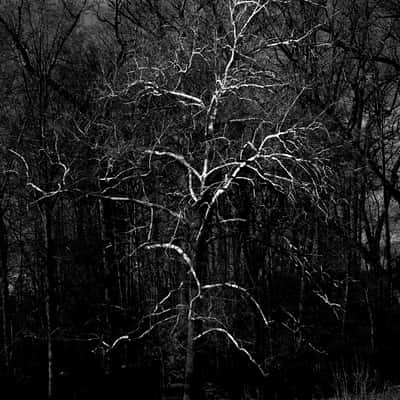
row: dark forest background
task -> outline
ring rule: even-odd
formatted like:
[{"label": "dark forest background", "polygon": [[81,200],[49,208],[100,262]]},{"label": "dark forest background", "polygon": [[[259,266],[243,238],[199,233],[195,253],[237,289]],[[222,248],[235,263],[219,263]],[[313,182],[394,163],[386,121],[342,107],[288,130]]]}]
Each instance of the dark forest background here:
[{"label": "dark forest background", "polygon": [[400,331],[400,138],[399,134],[400,4],[397,0],[116,0],[102,1],[62,0],[3,0],[0,7],[0,204],[1,390],[4,398],[81,399],[100,398],[175,399],[306,399],[369,393],[399,383]]}]

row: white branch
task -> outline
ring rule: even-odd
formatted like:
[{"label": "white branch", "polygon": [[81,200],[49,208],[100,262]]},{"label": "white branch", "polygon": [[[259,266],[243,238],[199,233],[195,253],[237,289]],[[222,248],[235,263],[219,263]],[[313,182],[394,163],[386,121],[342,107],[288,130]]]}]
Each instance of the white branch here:
[{"label": "white branch", "polygon": [[331,302],[326,294],[322,294],[316,291],[314,291],[314,294],[318,297],[326,304],[330,307],[335,308],[342,309],[342,306],[338,303]]},{"label": "white branch", "polygon": [[151,155],[166,156],[171,158],[177,161],[185,167],[188,171],[188,185],[190,194],[193,200],[197,203],[198,199],[193,189],[192,174],[194,174],[196,178],[201,182],[202,178],[198,171],[181,155],[176,153],[167,151],[148,150],[144,152]]},{"label": "white branch", "polygon": [[124,335],[119,337],[110,345],[109,345],[105,342],[103,340],[103,344],[107,347],[108,351],[110,351],[114,349],[120,342],[125,341],[130,341],[130,339],[129,335]]},{"label": "white branch", "polygon": [[30,181],[30,176],[29,172],[30,170],[27,162],[25,158],[20,154],[15,151],[10,149],[9,151],[20,159],[23,163],[25,167],[25,173],[27,181],[26,185],[31,187],[42,195],[43,196],[36,200],[37,202],[43,199],[55,196],[56,195],[63,192],[63,191],[60,184],[58,182],[57,187],[57,189],[52,191],[46,191],[44,190],[34,183]]},{"label": "white branch", "polygon": [[261,365],[257,362],[247,349],[240,345],[238,341],[236,340],[232,334],[225,329],[215,327],[217,328],[211,328],[194,337],[195,342],[196,341],[210,333],[217,332],[224,334],[239,351],[245,354],[252,364],[255,365],[263,377],[268,377],[269,373],[265,372]]},{"label": "white branch", "polygon": [[180,98],[190,100],[194,102],[194,104],[192,103],[189,105],[194,105],[204,108],[205,106],[203,102],[200,98],[182,92],[172,91],[164,91],[164,92],[177,97]]},{"label": "white branch", "polygon": [[[132,87],[141,86],[145,88],[139,92],[141,95],[144,90],[144,94],[152,91],[154,95],[171,95],[182,100],[180,101],[186,105],[195,106],[202,108],[205,108],[203,101],[199,98],[190,94],[182,92],[172,90],[168,90],[158,87],[154,82],[141,80],[136,80],[129,84],[124,92],[128,92]],[[112,90],[111,97],[117,96]],[[185,100],[191,101],[190,103],[186,103]]]},{"label": "white branch", "polygon": [[161,320],[153,324],[145,331],[140,335],[137,337],[131,338],[134,339],[141,339],[144,337],[160,325],[165,323],[171,320],[179,318],[178,317],[178,315],[174,315],[169,317],[168,317]]},{"label": "white branch", "polygon": [[308,37],[315,31],[322,26],[322,24],[318,24],[307,32],[302,36],[300,38],[294,39],[282,40],[284,41],[278,41],[274,43],[268,44],[267,45],[268,48],[277,47],[284,45],[290,45],[297,44],[304,40]]},{"label": "white branch", "polygon": [[177,213],[173,211],[168,208],[156,203],[153,203],[149,201],[140,200],[135,198],[118,196],[106,195],[98,194],[93,196],[114,201],[132,202],[147,207],[154,209],[158,209],[162,211],[164,211],[168,213],[172,216],[179,219],[183,217],[182,216],[181,213]]},{"label": "white branch", "polygon": [[227,282],[225,283],[220,283],[205,285],[204,285],[200,288],[204,290],[226,287],[234,289],[240,291],[244,296],[248,298],[253,305],[254,305],[261,316],[265,326],[266,326],[268,329],[273,321],[268,321],[261,307],[257,301],[248,291],[248,290],[234,283]]},{"label": "white branch", "polygon": [[178,318],[176,317],[178,316],[174,315],[169,317],[168,317],[161,320],[153,324],[145,331],[140,335],[136,337],[134,337],[128,334],[127,335],[123,335],[114,340],[114,341],[111,345],[106,343],[104,340],[102,344],[106,347],[108,352],[112,351],[117,345],[123,341],[128,341],[141,339],[151,332],[153,330],[158,326],[173,319]]},{"label": "white branch", "polygon": [[153,311],[153,314],[158,312],[159,308],[171,297],[173,293],[179,291],[183,286],[183,282],[180,282],[178,288],[170,290],[167,295],[158,302],[155,307]]},{"label": "white branch", "polygon": [[151,249],[160,249],[158,248],[172,250],[179,254],[187,265],[192,276],[195,281],[197,289],[199,294],[201,290],[201,286],[191,258],[190,257],[180,246],[170,243],[160,243],[158,244],[146,245],[145,248],[150,250]]}]

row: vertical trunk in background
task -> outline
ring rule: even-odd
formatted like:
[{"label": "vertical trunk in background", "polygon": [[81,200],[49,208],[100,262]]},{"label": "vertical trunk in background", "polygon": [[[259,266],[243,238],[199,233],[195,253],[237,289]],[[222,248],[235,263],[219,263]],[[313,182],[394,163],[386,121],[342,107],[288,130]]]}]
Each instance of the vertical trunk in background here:
[{"label": "vertical trunk in background", "polygon": [[[384,188],[384,215],[385,239],[384,252],[386,260],[387,289],[386,297],[384,297],[387,302],[387,305],[390,306],[392,298],[393,286],[393,272],[392,267],[391,244],[390,214],[389,212],[390,202],[390,196],[388,192],[387,188]],[[385,164],[385,162],[382,163]]]},{"label": "vertical trunk in background", "polygon": [[[212,219],[212,212],[206,211],[208,202],[212,199],[206,197],[211,195],[208,193],[205,197],[203,196],[200,203],[201,205],[198,211],[199,221],[199,228],[196,230],[199,234],[195,242],[194,249],[193,266],[193,270],[203,272],[202,266],[207,265],[208,257],[208,245],[206,240],[210,232],[210,222]],[[189,284],[189,306],[188,315],[187,340],[184,392],[183,400],[192,400],[193,384],[194,362],[194,328],[192,295],[192,281],[194,284],[194,276],[190,275]],[[209,169],[209,161],[211,149],[209,139],[214,137],[217,114],[219,110],[218,103],[218,95],[211,102],[207,114],[207,121],[204,130],[204,134],[205,146],[203,160],[203,174],[205,176]]]},{"label": "vertical trunk in background", "polygon": [[110,319],[111,311],[110,305],[121,305],[121,300],[122,293],[120,277],[118,272],[119,268],[116,258],[116,233],[113,206],[112,202],[106,199],[99,199],[98,201],[101,236],[103,273],[104,295],[104,302],[106,307],[105,316],[107,326],[112,330],[113,328],[112,320]]},{"label": "vertical trunk in background", "polygon": [[341,335],[344,341],[345,337],[346,329],[346,324],[348,313],[348,306],[349,290],[350,276],[349,269],[350,269],[349,265],[347,265],[345,275],[344,281],[345,285],[344,290],[343,309],[343,313],[341,327]]},{"label": "vertical trunk in background", "polygon": [[305,265],[304,261],[302,261],[299,266],[299,285],[300,285],[299,289],[298,312],[298,321],[299,327],[296,339],[296,341],[295,345],[297,350],[300,350],[302,343],[303,339],[302,334],[302,330],[301,328],[303,324],[304,307],[305,287]]},{"label": "vertical trunk in background", "polygon": [[368,288],[364,288],[364,297],[367,308],[368,316],[369,323],[370,347],[371,354],[374,354],[376,349],[375,348],[375,336],[376,338],[375,329],[375,320],[374,315],[373,308],[371,304],[369,292]]},{"label": "vertical trunk in background", "polygon": [[8,305],[8,241],[6,227],[4,219],[4,213],[2,209],[0,209],[0,280],[1,307],[2,331],[2,349],[1,349],[4,354],[4,358],[3,360],[6,374],[8,373],[9,359],[9,351],[8,347],[9,343],[8,320],[8,315],[7,311]]},{"label": "vertical trunk in background", "polygon": [[[341,331],[340,333],[343,340],[345,339],[346,324],[348,313],[349,284],[351,272],[352,252],[354,251],[350,248],[346,254],[343,252],[341,256],[342,258],[342,263],[344,267],[344,276],[343,283],[344,281],[343,296],[343,311],[341,323]],[[349,204],[348,207],[344,208],[343,213],[343,221],[350,221],[344,227],[344,229],[350,231],[349,236],[352,239],[351,232],[351,225],[352,215],[351,204]],[[342,241],[342,248],[347,250],[345,239],[343,236]],[[350,189],[348,196],[350,198],[352,194]],[[346,194],[347,197],[347,191]]]},{"label": "vertical trunk in background", "polygon": [[193,310],[191,306],[191,300],[193,295],[191,286],[193,280],[191,275],[189,279],[188,296],[188,302],[189,306],[187,320],[187,327],[186,350],[185,358],[184,385],[184,389],[183,400],[192,400],[193,385],[194,363],[194,331],[193,314]]},{"label": "vertical trunk in background", "polygon": [[45,272],[46,284],[45,306],[46,320],[47,348],[47,370],[48,374],[47,393],[48,399],[53,399],[54,393],[54,366],[53,341],[52,336],[53,332],[56,327],[56,301],[55,297],[56,287],[56,267],[54,255],[54,251],[53,228],[52,207],[51,200],[44,204],[42,215],[43,215],[44,235],[46,256],[46,274]]},{"label": "vertical trunk in background", "polygon": [[[359,176],[355,173],[350,182],[350,192],[349,196],[351,199],[350,209],[348,210],[349,230],[349,236],[352,243],[356,244],[349,249],[347,262],[345,262],[346,267],[345,274],[345,281],[343,307],[342,331],[341,333],[344,340],[345,337],[347,324],[350,320],[352,309],[352,301],[355,297],[355,286],[351,283],[359,281],[361,272],[361,264],[358,250],[356,246],[360,244],[362,231],[361,232],[362,212],[361,208],[362,204],[362,194],[360,194]],[[355,170],[361,167],[357,161],[355,165]],[[345,243],[343,248],[347,248]]]},{"label": "vertical trunk in background", "polygon": [[[295,271],[298,281],[298,289],[297,312],[297,323],[298,328],[294,334],[294,346],[296,351],[300,350],[302,343],[303,338],[302,335],[302,330],[304,310],[305,284],[305,260],[296,260],[297,256],[292,262],[294,261]],[[304,233],[302,234],[295,230],[293,232],[293,242],[298,249],[302,249],[302,251],[307,252],[309,251],[309,242],[313,243],[312,239],[313,237],[313,227],[308,222],[306,216],[303,222],[305,224]]]},{"label": "vertical trunk in background", "polygon": [[[272,320],[273,298],[274,273],[273,269],[274,263],[272,249],[273,239],[272,234],[269,241],[270,245],[266,250],[267,251],[266,260],[266,264],[268,269],[266,275],[267,273],[266,280],[266,292],[267,302],[266,315],[268,320],[270,321]],[[274,355],[273,338],[271,329],[267,330],[268,337],[267,338],[269,354],[269,358],[273,359]]]},{"label": "vertical trunk in background", "polygon": [[[384,299],[388,301],[389,306],[391,301],[392,295],[392,269],[391,244],[390,221],[390,215],[389,210],[391,198],[387,186],[383,185],[384,219],[385,241],[384,248],[384,252],[386,260],[386,269],[388,282],[387,283],[387,292],[385,297],[384,295]],[[378,88],[378,96],[376,108],[377,108],[376,112],[379,118],[379,124],[382,165],[382,176],[386,179],[387,166],[386,163],[385,138],[384,123],[383,110],[383,106],[380,94]]]},{"label": "vertical trunk in background", "polygon": [[[187,302],[188,306],[187,321],[186,353],[185,356],[184,387],[183,400],[192,400],[194,392],[193,382],[195,354],[194,343],[195,332],[194,317],[194,305],[193,299],[197,294],[198,287],[194,288],[195,282],[194,276],[189,271],[188,286],[188,293]],[[201,209],[200,213],[201,217],[199,220],[203,222],[204,228],[202,232],[195,242],[192,259],[192,267],[200,281],[207,272],[209,256],[209,250],[207,240],[209,238],[211,226],[210,226],[213,216],[210,212],[206,218],[204,213]]]},{"label": "vertical trunk in background", "polygon": [[108,268],[107,255],[106,247],[107,245],[107,238],[105,221],[104,212],[103,200],[99,198],[98,202],[99,216],[99,220],[101,239],[101,246],[103,271],[104,293],[104,300],[107,305],[109,301],[109,295],[107,283]]}]

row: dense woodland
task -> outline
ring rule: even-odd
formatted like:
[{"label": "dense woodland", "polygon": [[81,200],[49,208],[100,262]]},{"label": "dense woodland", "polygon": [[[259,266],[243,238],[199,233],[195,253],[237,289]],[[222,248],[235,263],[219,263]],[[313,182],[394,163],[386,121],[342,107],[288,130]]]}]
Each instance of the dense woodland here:
[{"label": "dense woodland", "polygon": [[400,3],[395,0],[3,0],[0,5],[0,322],[0,385],[3,398],[56,399],[162,399],[310,399],[383,388],[400,382],[398,363],[400,355],[400,110]]}]

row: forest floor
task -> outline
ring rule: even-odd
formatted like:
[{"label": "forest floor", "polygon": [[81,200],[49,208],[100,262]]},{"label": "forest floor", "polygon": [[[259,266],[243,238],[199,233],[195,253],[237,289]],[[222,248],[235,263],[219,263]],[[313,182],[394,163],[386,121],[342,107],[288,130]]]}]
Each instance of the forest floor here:
[{"label": "forest floor", "polygon": [[[386,386],[383,391],[376,391],[372,390],[367,393],[355,394],[346,393],[340,396],[336,396],[325,399],[326,400],[400,400],[400,385]],[[228,394],[214,385],[210,384],[205,387],[204,396],[204,400],[232,400],[232,393]],[[162,397],[163,400],[181,400],[183,394],[171,393]],[[258,400],[252,395],[248,393],[242,395],[244,400]],[[316,398],[313,400],[321,400],[320,398]]]},{"label": "forest floor", "polygon": [[359,394],[357,395],[351,394],[347,394],[340,396],[332,397],[326,400],[400,400],[400,385],[394,385],[385,387],[383,391],[376,391],[372,390],[371,392]]},{"label": "forest floor", "polygon": [[400,400],[400,385],[396,385],[394,386],[389,386],[381,392],[374,392],[356,395],[347,394],[343,396],[334,397],[327,400]]}]

